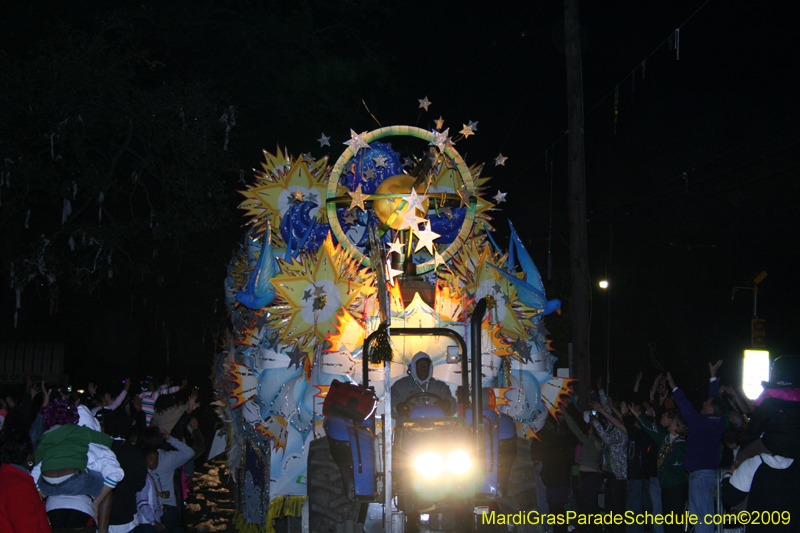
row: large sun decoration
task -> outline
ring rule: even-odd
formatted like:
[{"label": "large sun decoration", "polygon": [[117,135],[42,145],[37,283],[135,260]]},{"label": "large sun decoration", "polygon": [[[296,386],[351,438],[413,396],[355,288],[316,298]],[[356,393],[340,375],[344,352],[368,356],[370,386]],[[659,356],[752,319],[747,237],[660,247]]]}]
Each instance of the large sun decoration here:
[{"label": "large sun decoration", "polygon": [[[294,205],[305,202],[309,203],[308,215],[315,218],[319,212],[319,222],[327,224],[327,215],[322,206],[327,189],[326,179],[330,171],[327,156],[312,162],[306,157],[294,159],[288,152],[281,152],[279,146],[274,155],[264,151],[265,161],[261,163],[263,171],[255,171],[256,183],[240,193],[246,198],[239,206],[250,219],[249,223],[255,227],[258,233],[263,233],[268,219],[279,221],[289,210]],[[283,240],[279,225],[273,225],[272,229],[276,244],[283,245]],[[341,187],[339,192],[343,193],[345,187]]]}]

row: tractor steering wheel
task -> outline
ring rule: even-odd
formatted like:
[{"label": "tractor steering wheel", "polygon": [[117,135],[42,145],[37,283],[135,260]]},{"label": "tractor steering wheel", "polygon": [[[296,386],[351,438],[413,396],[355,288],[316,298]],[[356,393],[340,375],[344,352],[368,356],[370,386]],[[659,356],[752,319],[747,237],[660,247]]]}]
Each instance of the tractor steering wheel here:
[{"label": "tractor steering wheel", "polygon": [[419,392],[411,395],[401,402],[397,404],[397,409],[398,413],[408,410],[409,414],[412,408],[417,405],[423,405],[423,403],[415,401],[419,398],[430,398],[435,400],[431,403],[436,404],[443,401],[449,401],[436,394],[429,392]]}]

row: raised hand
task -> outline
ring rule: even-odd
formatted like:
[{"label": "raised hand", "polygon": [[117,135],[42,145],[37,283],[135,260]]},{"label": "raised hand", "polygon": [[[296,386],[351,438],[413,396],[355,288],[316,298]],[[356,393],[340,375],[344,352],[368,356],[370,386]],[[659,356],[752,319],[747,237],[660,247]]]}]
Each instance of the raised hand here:
[{"label": "raised hand", "polygon": [[723,363],[722,359],[721,359],[716,362],[716,363],[712,365],[711,363],[708,364],[709,368],[710,375],[712,378],[717,376],[716,375],[718,370],[722,364]]},{"label": "raised hand", "polygon": [[42,408],[46,407],[49,403],[52,392],[52,388],[50,389],[45,389],[45,385],[43,380],[41,385],[43,393],[43,399]]},{"label": "raised hand", "polygon": [[129,377],[124,380],[124,389],[125,391],[129,391],[131,383],[131,379]]},{"label": "raised hand", "polygon": [[134,395],[134,396],[131,402],[133,406],[136,411],[142,411],[142,404],[141,399],[138,395]]},{"label": "raised hand", "polygon": [[32,384],[30,388],[30,395],[32,400],[35,398],[42,389],[41,387],[35,384]]},{"label": "raised hand", "polygon": [[95,384],[90,382],[88,385],[87,389],[89,392],[91,396],[95,396],[97,392],[96,386]]},{"label": "raised hand", "polygon": [[670,388],[670,390],[674,390],[676,387],[675,383],[672,377],[671,372],[668,372],[666,377]]}]

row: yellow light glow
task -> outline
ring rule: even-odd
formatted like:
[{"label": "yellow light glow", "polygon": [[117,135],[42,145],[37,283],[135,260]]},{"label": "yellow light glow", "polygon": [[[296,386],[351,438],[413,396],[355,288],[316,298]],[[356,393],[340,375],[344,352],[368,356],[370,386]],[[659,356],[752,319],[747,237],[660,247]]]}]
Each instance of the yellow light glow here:
[{"label": "yellow light glow", "polygon": [[444,468],[444,462],[442,457],[438,453],[432,452],[425,452],[418,456],[414,460],[414,466],[418,473],[422,475],[423,477],[432,478],[439,476]]},{"label": "yellow light glow", "polygon": [[747,397],[752,400],[758,398],[763,391],[762,381],[768,381],[770,364],[768,351],[751,350],[744,350],[744,359],[742,389]]},{"label": "yellow light glow", "polygon": [[603,280],[599,282],[599,287],[603,289],[607,289],[609,285],[609,283],[607,280]]},{"label": "yellow light glow", "polygon": [[456,450],[449,455],[446,461],[445,468],[452,473],[458,475],[466,474],[472,467],[472,462],[468,453],[462,450]]}]

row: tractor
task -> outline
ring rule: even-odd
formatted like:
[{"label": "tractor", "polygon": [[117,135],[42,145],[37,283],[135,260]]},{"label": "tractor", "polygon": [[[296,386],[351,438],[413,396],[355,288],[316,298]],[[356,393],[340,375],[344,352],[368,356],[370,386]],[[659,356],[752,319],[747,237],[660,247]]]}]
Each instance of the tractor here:
[{"label": "tractor", "polygon": [[[508,491],[509,474],[518,454],[518,439],[513,418],[495,411],[492,390],[482,388],[480,325],[486,310],[486,301],[482,298],[475,307],[471,320],[471,366],[463,337],[448,328],[389,328],[390,336],[448,336],[459,346],[462,383],[456,394],[458,409],[456,416],[448,417],[437,403],[439,396],[424,392],[406,398],[408,416],[397,417],[392,436],[390,386],[385,387],[384,403],[388,406],[382,418],[383,430],[379,432],[375,414],[377,401],[370,387],[368,370],[370,338],[365,341],[363,353],[363,382],[360,386],[348,384],[352,391],[343,401],[344,409],[329,409],[323,424],[326,435],[311,442],[308,458],[309,529],[311,533],[352,533],[363,530],[369,533],[414,533],[420,530],[420,521],[428,522],[426,529],[431,531],[439,529],[471,532],[485,527],[479,513],[498,509]],[[520,455],[530,463],[527,448],[523,443]],[[365,402],[370,394],[373,400]]]}]

